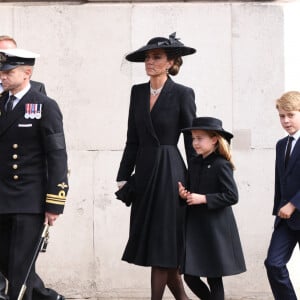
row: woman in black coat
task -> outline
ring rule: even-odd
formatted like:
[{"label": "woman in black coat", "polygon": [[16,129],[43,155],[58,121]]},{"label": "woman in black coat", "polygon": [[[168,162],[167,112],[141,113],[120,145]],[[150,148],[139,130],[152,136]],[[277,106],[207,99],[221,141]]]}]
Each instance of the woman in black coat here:
[{"label": "woman in black coat", "polygon": [[[126,56],[127,60],[134,62],[144,62],[147,75],[150,77],[150,82],[133,86],[131,92],[126,146],[123,155],[117,177],[118,184],[120,188],[130,177],[134,170],[135,176],[135,200],[132,204],[131,213],[129,239],[122,259],[130,263],[142,266],[151,266],[151,300],[161,300],[167,284],[176,299],[183,300],[187,299],[178,270],[183,254],[183,242],[185,205],[178,195],[177,181],[185,179],[186,167],[177,146],[182,127],[191,126],[196,109],[193,89],[174,83],[169,75],[176,75],[182,63],[181,56],[192,54],[197,50],[185,46],[175,38],[175,33],[166,38],[158,37],[150,40],[147,45]],[[190,135],[185,135],[186,152],[188,161],[194,152],[191,145]]]},{"label": "woman in black coat", "polygon": [[[187,189],[179,182],[179,192],[181,197],[186,200],[188,207],[186,221],[186,247],[184,261],[182,265],[182,271],[186,282],[191,289],[201,300],[224,300],[224,293],[222,276],[238,274],[246,270],[243,254],[237,227],[231,206],[238,202],[238,191],[233,176],[233,166],[229,146],[230,141],[233,136],[222,128],[222,122],[217,119],[208,117],[194,118],[193,126],[183,131],[192,131],[193,147],[199,156],[194,158],[189,165]],[[207,277],[209,288],[205,284],[199,277]]]}]

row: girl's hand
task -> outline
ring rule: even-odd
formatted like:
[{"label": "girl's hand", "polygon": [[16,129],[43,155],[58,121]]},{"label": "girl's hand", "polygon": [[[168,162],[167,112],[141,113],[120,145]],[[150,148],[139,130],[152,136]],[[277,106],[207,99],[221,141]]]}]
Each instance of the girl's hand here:
[{"label": "girl's hand", "polygon": [[196,205],[203,204],[207,203],[206,198],[206,196],[201,194],[193,193],[189,193],[189,195],[187,197],[186,201],[188,205]]},{"label": "girl's hand", "polygon": [[180,197],[184,199],[187,199],[187,197],[190,193],[190,192],[186,190],[184,186],[183,186],[181,182],[178,182],[178,186],[179,192]]}]

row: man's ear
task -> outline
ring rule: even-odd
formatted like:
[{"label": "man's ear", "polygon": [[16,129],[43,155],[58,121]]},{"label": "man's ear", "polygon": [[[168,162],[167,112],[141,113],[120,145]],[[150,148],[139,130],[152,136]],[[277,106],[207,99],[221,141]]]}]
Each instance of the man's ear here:
[{"label": "man's ear", "polygon": [[28,75],[28,78],[31,78],[32,74],[32,68],[30,67],[25,67],[24,69],[24,73],[25,73],[27,77]]}]

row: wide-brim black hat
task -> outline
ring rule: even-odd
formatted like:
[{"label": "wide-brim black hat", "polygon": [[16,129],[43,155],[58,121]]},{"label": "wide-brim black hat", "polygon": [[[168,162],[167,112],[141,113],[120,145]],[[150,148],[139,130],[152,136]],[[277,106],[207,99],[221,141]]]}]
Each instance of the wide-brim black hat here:
[{"label": "wide-brim black hat", "polygon": [[193,119],[192,125],[191,127],[182,129],[183,132],[185,132],[193,130],[204,130],[215,131],[219,133],[220,135],[226,139],[229,144],[234,135],[227,131],[225,131],[222,127],[222,121],[216,118],[210,117],[199,117]]},{"label": "wide-brim black hat", "polygon": [[168,38],[161,37],[157,37],[150,39],[146,45],[133,52],[126,55],[126,59],[131,62],[144,62],[145,60],[146,52],[150,50],[159,49],[163,49],[167,52],[165,53],[176,56],[184,56],[192,54],[196,52],[196,49],[189,47],[186,46],[182,43],[175,37],[177,33],[173,32]]}]

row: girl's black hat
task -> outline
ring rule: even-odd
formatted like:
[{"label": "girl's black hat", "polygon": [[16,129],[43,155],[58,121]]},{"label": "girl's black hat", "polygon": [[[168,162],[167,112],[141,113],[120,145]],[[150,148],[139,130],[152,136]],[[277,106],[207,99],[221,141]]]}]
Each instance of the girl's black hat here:
[{"label": "girl's black hat", "polygon": [[176,56],[184,56],[192,54],[196,52],[196,49],[189,47],[185,46],[184,44],[180,42],[178,38],[174,37],[176,36],[176,32],[174,32],[167,38],[161,37],[157,37],[150,39],[146,45],[133,52],[126,55],[126,59],[131,62],[144,62],[145,60],[145,56],[147,51],[155,49],[164,49],[168,55],[169,54]]},{"label": "girl's black hat", "polygon": [[183,132],[194,130],[203,130],[216,131],[230,143],[230,141],[233,137],[233,135],[229,132],[225,131],[222,127],[222,121],[216,118],[210,117],[197,117],[199,118],[194,118],[192,123],[192,127],[182,129]]}]

